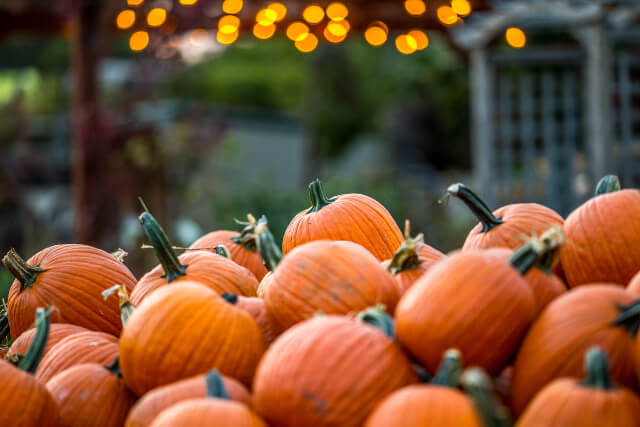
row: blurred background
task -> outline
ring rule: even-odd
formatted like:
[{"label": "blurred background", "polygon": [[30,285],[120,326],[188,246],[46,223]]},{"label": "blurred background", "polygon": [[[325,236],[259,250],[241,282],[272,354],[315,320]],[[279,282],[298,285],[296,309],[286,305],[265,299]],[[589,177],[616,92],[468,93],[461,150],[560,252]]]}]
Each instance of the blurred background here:
[{"label": "blurred background", "polygon": [[[215,229],[239,229],[233,220],[266,213],[275,236],[280,239],[291,217],[308,206],[307,183],[319,176],[328,195],[352,192],[366,193],[383,203],[399,223],[409,217],[414,233],[425,232],[425,241],[445,252],[460,246],[474,219],[459,203],[437,204],[449,184],[462,181],[474,188],[491,207],[524,200],[544,203],[565,215],[590,195],[599,176],[616,172],[625,187],[640,186],[640,3],[636,0],[344,0],[340,2],[303,0],[0,0],[0,253],[14,247],[25,258],[54,243],[83,242],[114,252],[119,246],[130,253],[126,263],[138,277],[155,263],[151,252],[138,249],[143,239],[137,216],[141,210],[137,197],[141,196],[177,245],[188,245],[199,236]],[[0,270],[0,296],[4,296],[12,279],[4,269]]]}]

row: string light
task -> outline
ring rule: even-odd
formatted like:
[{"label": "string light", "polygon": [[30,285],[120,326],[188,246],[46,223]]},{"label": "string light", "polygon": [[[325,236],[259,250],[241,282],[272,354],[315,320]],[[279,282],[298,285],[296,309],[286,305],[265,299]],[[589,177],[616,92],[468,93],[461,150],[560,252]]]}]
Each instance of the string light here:
[{"label": "string light", "polygon": [[138,6],[142,4],[144,0],[127,0],[127,4],[130,6]]},{"label": "string light", "polygon": [[370,25],[365,31],[364,35],[365,39],[370,45],[375,46],[379,46],[383,45],[386,41],[388,35],[384,28],[375,24]]},{"label": "string light", "polygon": [[395,40],[395,44],[398,51],[406,55],[409,55],[413,53],[417,50],[417,42],[413,37],[406,34],[402,34],[397,36]]},{"label": "string light", "polygon": [[117,15],[116,20],[116,26],[120,29],[127,29],[131,27],[135,22],[136,17],[134,11],[130,10],[123,10]]},{"label": "string light", "polygon": [[167,15],[166,10],[159,8],[153,8],[148,12],[147,17],[147,24],[153,27],[157,27],[161,25],[165,22]]},{"label": "string light", "polygon": [[243,0],[225,0],[222,5],[222,9],[224,13],[229,14],[235,14],[239,13],[242,9],[243,7]]},{"label": "string light", "polygon": [[335,21],[339,21],[345,19],[348,15],[349,12],[347,7],[343,3],[337,2],[333,2],[327,6],[326,10],[326,14],[331,20]]},{"label": "string light", "polygon": [[129,43],[130,49],[133,51],[142,51],[148,46],[149,42],[149,34],[145,31],[136,31],[130,36]]},{"label": "string light", "polygon": [[318,44],[318,40],[316,36],[308,32],[306,36],[299,40],[295,41],[295,47],[300,51],[304,53],[312,52],[316,48]]},{"label": "string light", "polygon": [[416,42],[416,50],[422,50],[424,49],[428,46],[429,42],[428,36],[422,31],[418,30],[413,30],[408,33],[408,36],[412,37]]},{"label": "string light", "polygon": [[460,16],[464,17],[469,15],[470,14],[472,9],[470,4],[468,0],[452,0],[451,3],[451,7],[454,12],[455,13]]},{"label": "string light", "polygon": [[237,40],[239,35],[239,31],[236,30],[236,31],[230,34],[224,33],[218,31],[216,35],[216,38],[218,42],[225,45],[229,45],[233,43]]},{"label": "string light", "polygon": [[426,6],[423,0],[405,0],[404,5],[406,11],[411,15],[418,16],[423,15],[426,11]]},{"label": "string light", "polygon": [[272,37],[276,30],[276,26],[273,24],[266,26],[261,25],[258,23],[256,23],[253,28],[253,33],[256,38],[264,40],[268,39]]},{"label": "string light", "polygon": [[332,33],[329,29],[329,25],[324,29],[323,34],[324,36],[327,41],[335,44],[340,43],[345,40],[347,35],[346,32],[344,34],[340,35],[336,35]]},{"label": "string light", "polygon": [[260,25],[267,26],[272,24],[277,21],[278,15],[276,11],[268,8],[266,8],[259,11],[256,16],[256,20]]},{"label": "string light", "polygon": [[454,11],[450,6],[439,6],[436,12],[438,19],[442,24],[449,26],[454,24],[458,21],[458,17]]},{"label": "string light", "polygon": [[285,5],[279,2],[274,2],[270,4],[269,4],[267,8],[267,9],[272,10],[276,13],[276,17],[275,22],[279,22],[283,20],[286,16],[287,12],[287,9]]},{"label": "string light", "polygon": [[305,38],[308,33],[309,35],[309,28],[305,23],[299,22],[294,22],[289,25],[286,30],[286,35],[290,40],[295,41],[300,41]]},{"label": "string light", "polygon": [[180,4],[184,5],[185,6],[191,6],[197,3],[198,0],[179,0]]},{"label": "string light", "polygon": [[525,46],[526,42],[526,36],[524,32],[519,28],[515,27],[511,27],[506,30],[505,35],[506,40],[509,45],[514,48],[521,48]]},{"label": "string light", "polygon": [[231,15],[222,16],[218,22],[218,28],[219,32],[226,34],[231,34],[237,31],[240,25],[240,20],[237,16]]},{"label": "string light", "polygon": [[304,20],[311,24],[315,24],[319,23],[324,19],[325,13],[323,8],[317,5],[313,4],[306,7],[303,11],[302,15]]},{"label": "string light", "polygon": [[350,23],[346,20],[342,20],[340,21],[333,21],[329,22],[326,28],[328,32],[337,37],[342,37],[346,35],[350,29]]}]

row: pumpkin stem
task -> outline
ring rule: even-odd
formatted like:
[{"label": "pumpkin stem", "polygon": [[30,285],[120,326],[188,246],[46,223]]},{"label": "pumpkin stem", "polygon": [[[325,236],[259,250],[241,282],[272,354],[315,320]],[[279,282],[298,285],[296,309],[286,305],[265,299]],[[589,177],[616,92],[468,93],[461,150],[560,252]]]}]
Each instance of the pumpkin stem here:
[{"label": "pumpkin stem", "polygon": [[420,250],[424,244],[423,235],[422,233],[412,239],[410,236],[410,225],[409,220],[405,220],[405,240],[400,246],[394,254],[387,269],[394,275],[404,271],[414,269],[421,264],[419,257]]},{"label": "pumpkin stem", "polygon": [[464,372],[461,379],[464,387],[470,395],[485,427],[511,427],[512,423],[506,409],[500,405],[494,395],[490,377],[481,368],[470,368]]},{"label": "pumpkin stem", "polygon": [[230,293],[223,293],[221,296],[224,300],[233,305],[235,305],[236,304],[238,300],[238,296],[236,294]]},{"label": "pumpkin stem", "polygon": [[43,354],[49,336],[50,326],[50,314],[52,310],[52,307],[44,309],[39,307],[36,311],[35,317],[36,331],[32,342],[27,352],[17,365],[19,369],[31,374],[34,374]]},{"label": "pumpkin stem", "polygon": [[452,388],[456,388],[458,385],[462,371],[462,357],[460,351],[456,349],[450,349],[445,352],[441,363],[436,374],[431,381],[431,383]]},{"label": "pumpkin stem", "polygon": [[103,297],[106,301],[113,293],[117,292],[119,299],[119,304],[121,315],[121,320],[122,326],[126,326],[125,325],[128,319],[133,313],[136,308],[134,304],[130,302],[127,287],[123,284],[119,284],[111,287],[102,292]]},{"label": "pumpkin stem", "polygon": [[37,266],[31,266],[19,256],[17,252],[12,248],[7,253],[2,260],[3,264],[9,271],[21,284],[20,291],[24,290],[25,287],[31,287],[37,278],[39,274],[46,270],[44,270]]},{"label": "pumpkin stem", "polygon": [[421,365],[416,363],[412,363],[411,367],[414,373],[418,379],[420,383],[429,383],[432,379],[432,375]]},{"label": "pumpkin stem", "polygon": [[584,379],[581,383],[582,386],[606,390],[614,389],[615,386],[610,376],[609,364],[607,355],[602,348],[595,346],[597,347],[592,347],[585,353],[585,370],[586,374]]},{"label": "pumpkin stem", "polygon": [[621,190],[621,185],[618,176],[614,175],[605,175],[597,184],[595,190],[595,196],[601,195],[614,192]]},{"label": "pumpkin stem", "polygon": [[317,179],[310,183],[308,187],[310,200],[311,202],[311,207],[307,210],[307,214],[319,211],[321,209],[325,206],[333,202],[336,198],[328,198],[324,193],[320,180]]},{"label": "pumpkin stem", "polygon": [[638,299],[628,304],[630,305],[616,304],[620,314],[611,322],[611,326],[621,326],[634,337],[636,336],[640,325],[640,299]]},{"label": "pumpkin stem", "polygon": [[231,256],[229,251],[226,246],[222,245],[217,245],[214,249],[215,253],[228,259],[231,259]]},{"label": "pumpkin stem", "polygon": [[447,191],[449,196],[456,197],[465,203],[466,205],[476,217],[482,225],[482,232],[487,232],[503,223],[501,218],[496,218],[486,204],[472,191],[462,183],[457,183],[448,187]]},{"label": "pumpkin stem", "polygon": [[114,360],[110,365],[105,366],[105,370],[106,369],[110,372],[118,377],[122,377],[121,371],[119,363],[119,355],[117,355]]},{"label": "pumpkin stem", "polygon": [[0,313],[0,345],[4,340],[9,334],[10,330],[7,312],[3,311],[1,312]]},{"label": "pumpkin stem", "polygon": [[393,318],[386,313],[386,309],[384,305],[380,304],[362,311],[356,315],[356,320],[368,324],[377,328],[386,334],[389,338],[393,339],[395,338]]},{"label": "pumpkin stem", "polygon": [[225,386],[221,375],[217,370],[213,370],[206,374],[205,379],[207,390],[207,396],[213,398],[225,399],[229,399],[230,397],[227,390]]},{"label": "pumpkin stem", "polygon": [[[557,249],[565,243],[565,236],[560,225],[546,231],[538,238],[531,238],[528,243],[515,250],[509,259],[509,263],[523,275],[524,275],[533,267],[538,265],[546,257],[554,254]],[[547,263],[552,261],[546,260]]]},{"label": "pumpkin stem", "polygon": [[281,250],[276,243],[274,238],[268,227],[268,223],[266,217],[263,215],[257,222],[253,216],[248,214],[249,222],[254,224],[254,233],[256,245],[259,252],[267,269],[273,272],[282,259],[283,255]]},{"label": "pumpkin stem", "polygon": [[139,216],[139,220],[145,233],[149,239],[165,273],[162,277],[166,277],[167,284],[182,276],[186,275],[186,271],[187,265],[182,265],[174,251],[168,238],[163,229],[152,215],[147,210]]},{"label": "pumpkin stem", "polygon": [[255,223],[240,221],[234,218],[234,221],[238,224],[245,226],[241,231],[239,236],[234,236],[231,240],[235,243],[242,246],[246,249],[252,251],[256,251],[257,248],[255,238]]}]

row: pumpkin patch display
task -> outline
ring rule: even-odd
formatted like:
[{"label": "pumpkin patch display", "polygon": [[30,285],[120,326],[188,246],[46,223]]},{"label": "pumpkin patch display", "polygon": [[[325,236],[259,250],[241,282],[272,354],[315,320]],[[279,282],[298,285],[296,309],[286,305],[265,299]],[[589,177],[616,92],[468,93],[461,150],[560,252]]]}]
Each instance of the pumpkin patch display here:
[{"label": "pumpkin patch display", "polygon": [[254,297],[246,297],[235,295],[236,294],[224,293],[221,297],[231,304],[249,313],[254,319],[262,331],[265,344],[269,345],[274,341],[277,335],[276,328],[273,323],[273,320],[267,311],[264,300],[262,298]]},{"label": "pumpkin patch display", "polygon": [[[45,347],[43,351],[43,357],[60,341],[65,338],[76,333],[83,332],[87,332],[87,329],[76,325],[61,323],[55,323],[50,325],[49,336]],[[16,355],[25,355],[32,343],[37,331],[36,328],[31,328],[20,335],[10,346],[7,353],[9,356]]]}]

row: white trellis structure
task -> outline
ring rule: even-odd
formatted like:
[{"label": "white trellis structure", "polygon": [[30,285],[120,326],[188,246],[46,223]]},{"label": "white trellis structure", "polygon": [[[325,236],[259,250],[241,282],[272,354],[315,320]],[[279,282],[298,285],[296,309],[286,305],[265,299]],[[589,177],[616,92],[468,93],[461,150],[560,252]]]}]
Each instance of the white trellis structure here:
[{"label": "white trellis structure", "polygon": [[[470,59],[473,165],[476,184],[491,205],[517,200],[540,201],[566,213],[591,194],[595,180],[608,173],[618,173],[624,186],[640,186],[640,2],[636,1],[515,0],[494,2],[494,10],[483,15],[479,13],[462,27],[452,30],[454,42],[470,52]],[[504,29],[512,26],[524,29],[529,41],[523,49],[508,48],[503,40]]]}]

